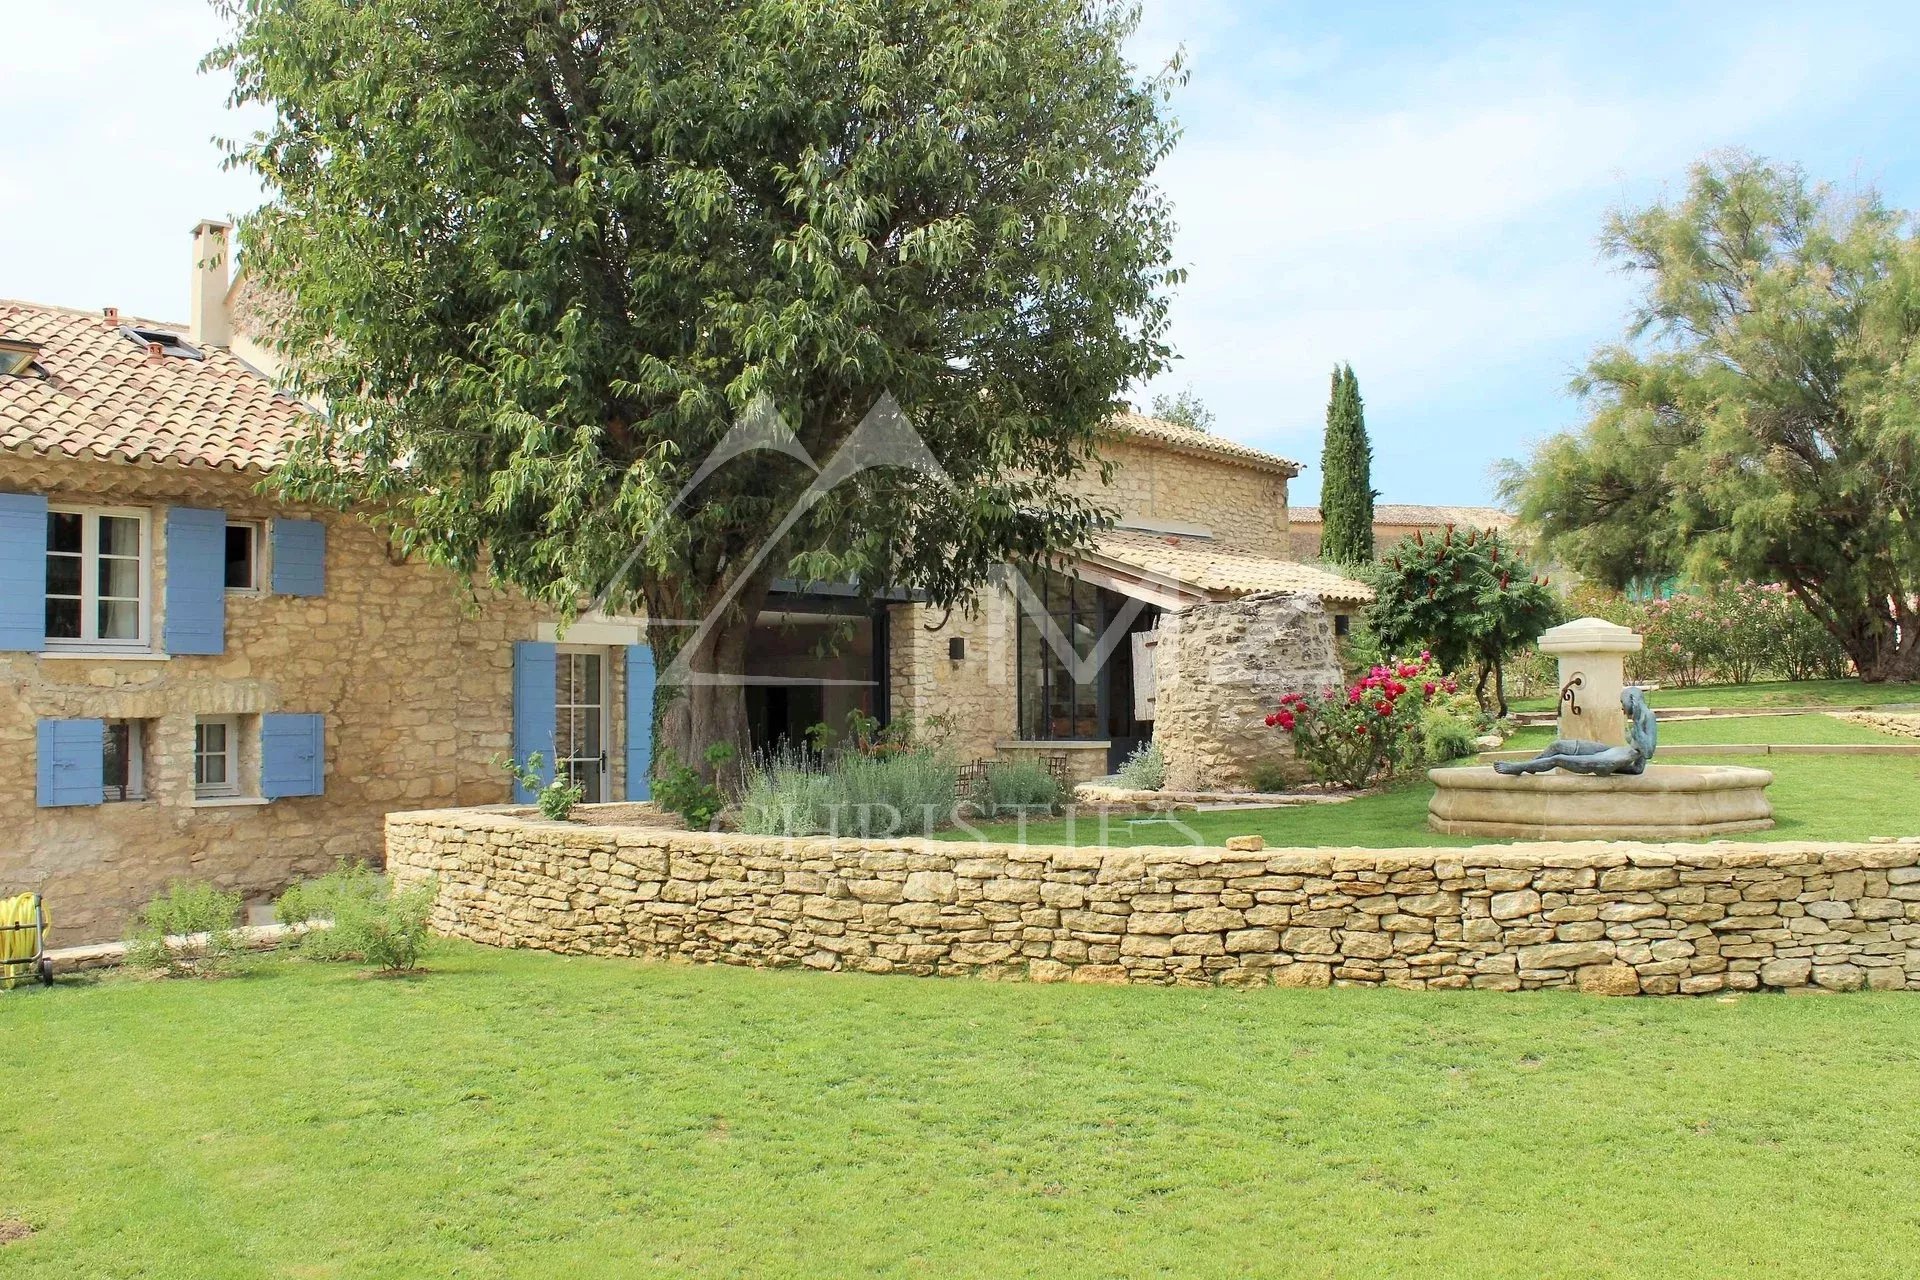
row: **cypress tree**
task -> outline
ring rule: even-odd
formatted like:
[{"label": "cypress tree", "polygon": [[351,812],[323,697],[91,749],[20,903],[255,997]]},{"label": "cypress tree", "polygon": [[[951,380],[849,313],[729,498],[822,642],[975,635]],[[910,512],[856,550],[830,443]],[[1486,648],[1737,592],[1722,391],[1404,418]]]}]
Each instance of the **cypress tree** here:
[{"label": "cypress tree", "polygon": [[1364,564],[1374,557],[1373,512],[1375,492],[1371,487],[1371,448],[1364,421],[1364,410],[1356,377],[1350,366],[1337,366],[1333,373],[1323,450],[1321,507],[1323,520],[1321,557],[1331,563]]}]

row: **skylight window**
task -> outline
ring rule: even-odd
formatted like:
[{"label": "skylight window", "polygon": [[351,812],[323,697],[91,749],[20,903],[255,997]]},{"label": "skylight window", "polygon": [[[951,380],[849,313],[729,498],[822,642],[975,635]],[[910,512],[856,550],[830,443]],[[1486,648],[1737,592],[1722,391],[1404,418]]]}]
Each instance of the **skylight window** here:
[{"label": "skylight window", "polygon": [[118,332],[128,340],[144,348],[158,344],[161,355],[196,360],[205,360],[204,352],[190,344],[178,334],[164,330],[139,328],[131,326],[121,326]]},{"label": "skylight window", "polygon": [[16,339],[0,338],[0,377],[11,376],[24,376],[35,372],[34,362],[40,352],[39,344]]}]

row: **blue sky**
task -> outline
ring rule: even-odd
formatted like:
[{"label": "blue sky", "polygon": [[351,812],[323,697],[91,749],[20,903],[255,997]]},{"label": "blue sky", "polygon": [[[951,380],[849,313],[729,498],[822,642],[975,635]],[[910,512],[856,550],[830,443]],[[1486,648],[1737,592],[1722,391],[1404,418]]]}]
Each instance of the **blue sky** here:
[{"label": "blue sky", "polygon": [[1181,213],[1180,256],[1192,272],[1172,311],[1182,361],[1155,389],[1194,388],[1220,416],[1218,429],[1307,462],[1294,501],[1314,500],[1329,368],[1350,360],[1359,376],[1375,448],[1375,485],[1389,502],[1480,502],[1492,497],[1491,464],[1583,418],[1565,385],[1595,345],[1620,335],[1633,287],[1598,258],[1594,241],[1609,208],[1646,203],[1680,187],[1690,161],[1715,148],[1743,146],[1847,187],[1874,184],[1898,207],[1919,208],[1920,7],[1910,4],[1283,4],[1191,0],[1151,4],[1137,45],[1146,60],[1185,44],[1191,78],[1176,103],[1186,137],[1161,174]]},{"label": "blue sky", "polygon": [[[1491,497],[1490,466],[1582,416],[1564,386],[1594,345],[1619,334],[1632,288],[1598,259],[1593,242],[1606,211],[1675,190],[1691,160],[1717,147],[1744,146],[1848,187],[1876,184],[1894,205],[1920,208],[1920,6],[1909,4],[1352,4],[1150,0],[1134,48],[1144,64],[1186,47],[1192,78],[1175,103],[1186,137],[1161,174],[1183,224],[1177,252],[1192,276],[1175,302],[1173,338],[1184,359],[1150,391],[1191,385],[1219,414],[1219,430],[1307,462],[1294,500],[1314,500],[1328,370],[1349,360],[1359,373],[1376,449],[1376,486],[1390,502],[1479,502]],[[210,135],[235,131],[220,84],[194,71],[219,29],[203,0],[87,0],[10,12],[0,52],[0,200],[0,296],[185,318],[190,226],[201,216],[241,213],[256,200],[248,180],[219,170]]]}]

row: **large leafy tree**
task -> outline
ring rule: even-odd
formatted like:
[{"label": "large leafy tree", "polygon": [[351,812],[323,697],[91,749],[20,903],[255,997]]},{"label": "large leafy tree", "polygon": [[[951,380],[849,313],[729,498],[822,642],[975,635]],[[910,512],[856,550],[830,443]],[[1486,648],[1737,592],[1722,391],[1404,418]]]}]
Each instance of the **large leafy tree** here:
[{"label": "large leafy tree", "polygon": [[1373,526],[1375,492],[1371,484],[1372,451],[1364,419],[1364,407],[1352,366],[1344,364],[1333,371],[1323,447],[1321,499],[1322,522],[1321,558],[1338,564],[1361,565],[1371,562],[1375,553]]},{"label": "large leafy tree", "polygon": [[[366,509],[411,553],[520,588],[557,606],[645,607],[661,666],[722,676],[742,671],[749,630],[776,576],[912,589],[940,607],[964,604],[994,566],[1080,545],[1102,513],[1069,493],[1123,387],[1164,367],[1171,213],[1150,177],[1176,136],[1164,109],[1175,68],[1143,79],[1122,53],[1138,14],[1105,0],[750,0],[221,0],[232,35],[207,61],[234,74],[234,101],[266,105],[273,123],[234,154],[264,181],[270,200],[242,227],[244,269],[281,302],[275,339],[331,415],[281,477],[289,493]],[[745,739],[744,696],[733,682],[662,682],[659,734],[679,759],[698,761],[709,744]],[[856,430],[890,394],[928,453]]]},{"label": "large leafy tree", "polygon": [[1911,221],[1868,194],[1845,198],[1791,170],[1744,155],[1726,155],[1694,166],[1684,199],[1613,217],[1602,241],[1609,254],[1645,284],[1627,342],[1599,350],[1576,386],[1594,406],[1584,430],[1547,439],[1507,480],[1508,493],[1568,563],[1613,585],[1684,572],[1703,582],[1748,579],[1786,584],[1846,650],[1867,681],[1920,678],[1920,334],[1920,252]]},{"label": "large leafy tree", "polygon": [[1417,533],[1401,542],[1371,576],[1377,594],[1368,616],[1369,627],[1389,653],[1425,646],[1446,671],[1474,671],[1476,697],[1482,708],[1508,714],[1504,683],[1504,662],[1561,620],[1561,603],[1552,589],[1496,533],[1448,528],[1436,536]]}]

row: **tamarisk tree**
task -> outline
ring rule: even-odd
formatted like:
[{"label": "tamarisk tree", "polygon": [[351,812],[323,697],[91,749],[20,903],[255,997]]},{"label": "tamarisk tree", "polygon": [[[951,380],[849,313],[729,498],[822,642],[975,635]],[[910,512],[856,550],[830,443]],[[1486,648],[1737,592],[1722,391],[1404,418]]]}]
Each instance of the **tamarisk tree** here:
[{"label": "tamarisk tree", "polygon": [[[1163,369],[1172,220],[1151,175],[1176,138],[1165,105],[1178,65],[1143,77],[1122,53],[1138,12],[1099,0],[742,0],[722,5],[680,0],[220,0],[231,36],[206,62],[234,76],[233,102],[264,105],[272,122],[231,153],[263,181],[269,200],[242,225],[242,270],[275,303],[271,339],[330,413],[278,478],[288,495],[352,506],[385,523],[400,549],[571,611],[589,600],[619,612],[644,607],[658,660],[721,679],[661,683],[660,744],[687,763],[746,738],[742,673],[750,628],[777,576],[917,590],[936,607],[966,603],[994,566],[1082,546],[1103,513],[1069,493],[1122,389]],[[849,446],[881,403],[925,450]]]},{"label": "tamarisk tree", "polygon": [[1736,153],[1695,165],[1683,200],[1614,216],[1603,239],[1606,250],[1645,285],[1626,343],[1600,349],[1576,385],[1593,407],[1584,429],[1545,440],[1525,465],[1509,469],[1505,490],[1566,563],[1613,586],[1684,572],[1699,582],[1783,582],[1844,648],[1865,681],[1920,679],[1920,247],[1910,217],[1887,208],[1871,193],[1844,198],[1789,169]]}]

